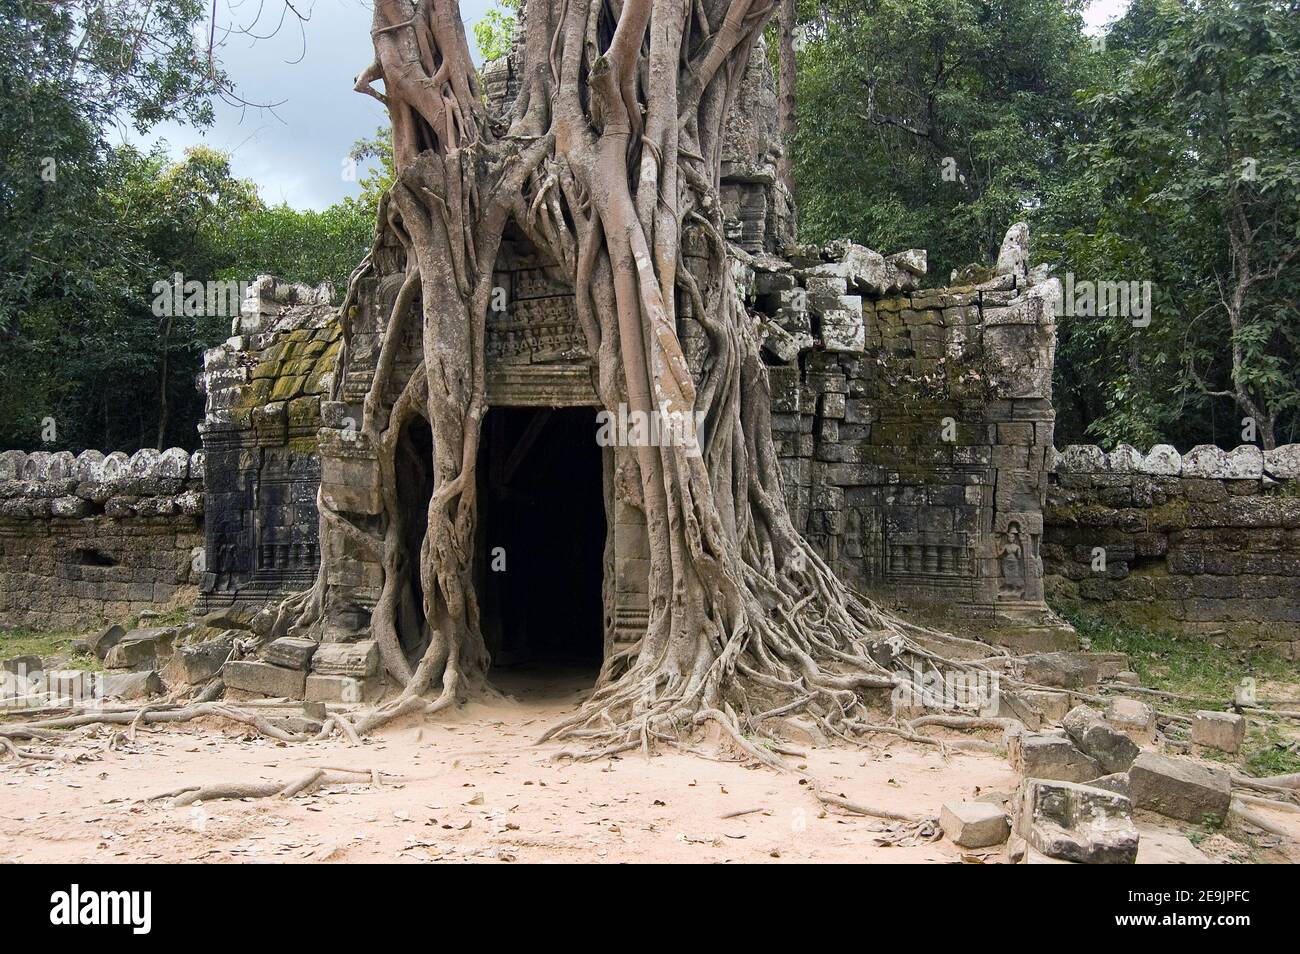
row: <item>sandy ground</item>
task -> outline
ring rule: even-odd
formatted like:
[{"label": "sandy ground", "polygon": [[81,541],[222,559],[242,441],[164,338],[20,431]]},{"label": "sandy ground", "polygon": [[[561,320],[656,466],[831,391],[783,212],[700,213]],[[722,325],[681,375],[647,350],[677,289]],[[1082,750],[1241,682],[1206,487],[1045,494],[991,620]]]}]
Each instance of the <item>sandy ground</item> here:
[{"label": "sandy ground", "polygon": [[[81,757],[75,762],[0,765],[0,860],[23,862],[398,862],[465,861],[526,862],[961,862],[963,851],[947,841],[890,846],[891,828],[879,820],[823,810],[799,778],[745,765],[674,752],[647,759],[639,754],[587,764],[553,760],[559,744],[533,745],[537,736],[580,698],[576,681],[567,679],[545,683],[505,680],[509,698],[472,704],[448,716],[396,724],[358,749],[340,740],[293,745],[268,742],[220,720],[142,729],[133,741],[110,746],[108,729],[61,750]],[[945,760],[935,749],[897,741],[871,749],[821,748],[799,761],[829,790],[859,802],[913,814],[937,814],[942,802],[1011,792],[1018,781],[1002,757],[954,753]],[[375,787],[369,783],[331,786],[290,800],[215,801],[183,808],[146,798],[187,784],[292,779],[323,765],[381,770],[404,780]],[[1287,860],[1288,846],[1257,848],[1216,834],[1200,845],[1218,860]],[[1142,843],[1165,847],[1149,861],[1185,856],[1191,845],[1178,833],[1147,828]],[[1274,816],[1300,839],[1300,815]],[[973,853],[987,863],[1003,861],[1001,849]]]}]

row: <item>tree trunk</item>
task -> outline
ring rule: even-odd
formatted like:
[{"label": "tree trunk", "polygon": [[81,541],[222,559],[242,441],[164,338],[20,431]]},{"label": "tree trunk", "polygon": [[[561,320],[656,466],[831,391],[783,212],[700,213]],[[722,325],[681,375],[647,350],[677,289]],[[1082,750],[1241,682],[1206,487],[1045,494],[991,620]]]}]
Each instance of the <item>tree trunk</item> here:
[{"label": "tree trunk", "polygon": [[1232,396],[1240,410],[1253,420],[1264,450],[1273,450],[1276,445],[1273,422],[1275,417],[1265,403],[1266,399],[1256,400],[1246,379],[1248,370],[1243,337],[1246,331],[1245,310],[1250,289],[1261,279],[1253,269],[1253,237],[1256,231],[1251,227],[1240,191],[1235,187],[1231,190],[1225,217],[1231,253],[1232,274],[1222,298],[1229,322],[1232,360],[1231,370]]},{"label": "tree trunk", "polygon": [[[405,687],[399,698],[361,721],[364,731],[404,712],[452,705],[485,677],[488,660],[471,573],[476,507],[475,461],[486,404],[484,339],[496,254],[510,222],[571,275],[579,319],[598,364],[598,395],[605,408],[658,413],[698,442],[634,448],[649,543],[649,622],[636,647],[607,662],[590,701],[552,732],[577,736],[604,752],[646,744],[702,719],[722,720],[734,734],[759,730],[757,714],[803,710],[837,732],[849,731],[864,713],[857,689],[891,687],[895,677],[873,659],[885,637],[895,652],[908,646],[904,625],[848,591],[795,530],[786,510],[771,432],[769,386],[754,327],[731,277],[732,255],[724,234],[719,190],[723,129],[754,43],[772,11],[774,0],[529,0],[523,14],[523,77],[517,100],[502,123],[486,115],[456,0],[375,0],[374,57],[356,87],[385,101],[392,121],[397,181],[381,204],[379,230],[397,238],[406,251],[406,279],[391,314],[360,429],[378,450],[384,498],[383,584],[371,623],[388,673]],[[433,434],[433,492],[417,566],[406,565],[403,532],[414,517],[399,504],[394,476],[401,428],[415,417],[427,418]],[[418,295],[424,361],[390,407],[385,402],[401,328]],[[677,311],[685,305],[706,330],[710,349],[699,380],[693,380],[677,336]],[[418,573],[426,623],[415,655],[403,651],[406,581]],[[286,606],[308,621],[320,613],[324,573],[315,590]],[[357,280],[371,268],[368,258],[357,271],[342,310],[345,323]],[[322,536],[340,519],[322,503]],[[686,241],[706,257],[682,258]],[[442,688],[433,703],[424,696],[436,683]]]},{"label": "tree trunk", "polygon": [[169,423],[169,390],[168,386],[170,347],[170,336],[172,329],[173,320],[169,317],[164,324],[161,335],[161,365],[159,377],[159,415],[155,447],[162,449],[166,447],[166,433]]},{"label": "tree trunk", "polygon": [[794,190],[793,161],[794,139],[797,131],[795,105],[795,89],[797,68],[794,38],[796,26],[796,0],[780,0],[780,10],[778,60],[779,67],[778,88],[779,131],[784,149],[778,171],[787,189],[793,194]]}]

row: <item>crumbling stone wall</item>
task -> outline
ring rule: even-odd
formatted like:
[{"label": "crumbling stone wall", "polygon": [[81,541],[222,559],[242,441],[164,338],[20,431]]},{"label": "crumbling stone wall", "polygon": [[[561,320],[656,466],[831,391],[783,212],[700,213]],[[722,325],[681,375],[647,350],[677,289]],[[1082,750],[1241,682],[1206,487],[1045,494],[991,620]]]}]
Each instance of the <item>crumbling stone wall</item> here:
[{"label": "crumbling stone wall", "polygon": [[764,40],[760,37],[751,54],[745,77],[725,126],[721,162],[721,196],[727,240],[746,251],[778,253],[796,237],[796,213],[794,200],[777,173],[783,150],[778,126],[777,95]]},{"label": "crumbling stone wall", "polygon": [[317,488],[321,477],[316,434],[321,425],[320,404],[332,384],[331,374],[343,335],[329,286],[313,289],[263,276],[253,283],[232,328],[232,338],[206,352],[201,386],[206,396],[206,414],[200,430],[208,464],[205,546],[209,558],[201,578],[201,608],[207,609],[240,600],[264,600],[310,586],[319,563]]},{"label": "crumbling stone wall", "polygon": [[1144,454],[1125,444],[1108,454],[1094,446],[1069,446],[1055,458],[1045,518],[1046,536],[1043,552],[1050,591],[1064,602],[1080,604],[1100,616],[1226,642],[1270,646],[1292,659],[1300,659],[1300,445],[1291,444],[1266,452],[1247,444],[1229,452],[1203,444],[1184,454],[1163,444]]},{"label": "crumbling stone wall", "polygon": [[204,456],[174,448],[164,451],[146,449],[131,456],[87,451],[82,454],[8,451],[0,454],[0,626],[72,627],[109,619],[124,619],[145,611],[171,608],[192,603],[204,557],[202,528]]},{"label": "crumbling stone wall", "polygon": [[1055,342],[1054,314],[1060,286],[1043,272],[1025,269],[1027,232],[1019,225],[1010,231],[997,267],[979,281],[947,288],[918,289],[927,269],[925,252],[913,250],[888,257],[844,243],[821,249],[790,247],[784,260],[762,254],[749,260],[752,302],[761,323],[771,383],[774,426],[788,500],[797,525],[847,580],[885,600],[969,619],[1016,621],[1022,638],[1052,638],[1052,622],[1043,600],[1041,558],[1042,508],[1047,485],[1045,459],[1052,446],[1051,374]]}]

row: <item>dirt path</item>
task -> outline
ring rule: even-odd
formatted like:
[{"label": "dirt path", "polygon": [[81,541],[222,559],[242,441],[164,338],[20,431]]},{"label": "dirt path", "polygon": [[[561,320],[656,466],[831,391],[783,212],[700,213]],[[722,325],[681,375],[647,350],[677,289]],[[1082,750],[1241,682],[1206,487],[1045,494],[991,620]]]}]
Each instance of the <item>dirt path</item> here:
[{"label": "dirt path", "polygon": [[[0,762],[0,862],[229,861],[429,862],[435,860],[665,862],[794,861],[853,862],[958,862],[960,851],[949,842],[893,847],[878,844],[884,825],[870,818],[823,811],[796,777],[685,754],[667,754],[648,760],[638,754],[591,764],[552,760],[561,745],[534,746],[532,741],[579,698],[571,683],[516,688],[514,698],[476,703],[435,722],[400,723],[356,749],[339,740],[288,746],[245,735],[234,726],[216,722],[139,731],[134,742],[112,750],[106,732],[63,750],[83,755],[81,762],[23,766]],[[1003,758],[955,753],[946,761],[933,750],[895,741],[873,750],[833,748],[812,751],[805,764],[829,789],[857,801],[905,812],[937,814],[942,801],[1013,790],[1017,780]],[[177,809],[144,797],[191,783],[294,779],[317,766],[375,768],[407,779],[393,785],[339,785],[291,800],[219,801]]]}]

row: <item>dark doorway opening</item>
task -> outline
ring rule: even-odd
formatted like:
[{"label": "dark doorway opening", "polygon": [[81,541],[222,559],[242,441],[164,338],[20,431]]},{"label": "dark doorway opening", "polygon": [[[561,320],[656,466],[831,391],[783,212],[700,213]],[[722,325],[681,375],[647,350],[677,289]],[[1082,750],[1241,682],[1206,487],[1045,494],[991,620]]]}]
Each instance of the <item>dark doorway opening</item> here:
[{"label": "dark doorway opening", "polygon": [[598,670],[604,653],[602,586],[606,529],[601,450],[596,441],[596,420],[593,408],[491,408],[485,420],[479,461],[481,516],[478,555],[483,632],[496,669],[510,669],[519,673]]}]

